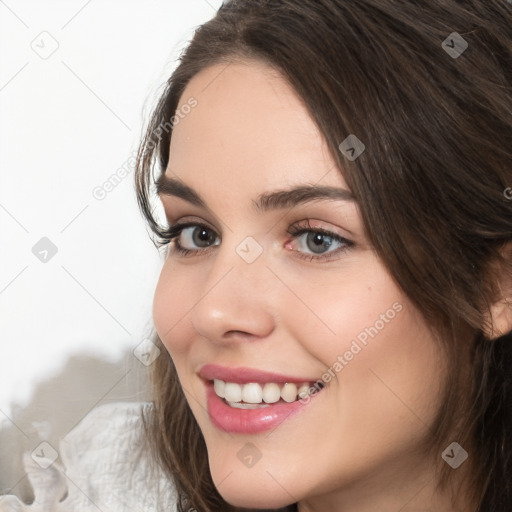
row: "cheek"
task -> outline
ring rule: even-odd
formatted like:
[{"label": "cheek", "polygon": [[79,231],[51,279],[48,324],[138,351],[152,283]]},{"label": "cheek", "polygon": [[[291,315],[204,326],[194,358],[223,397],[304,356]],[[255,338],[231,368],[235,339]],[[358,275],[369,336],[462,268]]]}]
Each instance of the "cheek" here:
[{"label": "cheek", "polygon": [[193,308],[194,286],[194,280],[188,278],[187,268],[178,272],[169,264],[171,263],[168,259],[164,264],[155,291],[153,301],[153,320],[155,328],[161,340],[171,355],[172,356],[187,349],[187,336],[185,336],[183,330],[186,324],[185,320],[188,312]]},{"label": "cheek", "polygon": [[302,303],[290,304],[294,300],[290,293],[286,298],[289,304],[287,310],[282,304],[280,311],[288,311],[284,323],[289,326],[293,325],[292,335],[324,368],[320,379],[330,386],[327,390],[343,412],[338,421],[349,431],[353,421],[360,425],[384,424],[382,418],[390,422],[389,429],[394,428],[406,418],[414,430],[423,426],[418,416],[428,422],[435,414],[439,405],[446,371],[443,355],[438,342],[417,310],[389,276],[381,267],[366,265],[364,273],[353,268],[339,274],[335,282],[326,278],[296,289],[301,298],[307,298],[307,308]]},{"label": "cheek", "polygon": [[349,262],[333,276],[332,273],[318,274],[311,280],[298,279],[297,276],[290,276],[289,281],[299,283],[294,288],[294,293],[282,293],[279,311],[287,316],[285,322],[287,326],[293,326],[293,338],[301,341],[308,351],[329,368],[337,361],[337,357],[347,353],[347,358],[351,361],[369,345],[370,340],[382,337],[392,323],[396,323],[401,314],[403,297],[401,292],[371,254],[366,254],[361,261]]}]

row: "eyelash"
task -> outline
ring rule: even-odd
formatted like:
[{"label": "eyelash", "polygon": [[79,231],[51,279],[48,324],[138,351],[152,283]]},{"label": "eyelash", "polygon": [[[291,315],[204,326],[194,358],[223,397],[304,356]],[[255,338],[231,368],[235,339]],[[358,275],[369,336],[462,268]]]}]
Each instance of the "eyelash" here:
[{"label": "eyelash", "polygon": [[[335,241],[344,245],[336,250],[317,255],[309,254],[305,254],[296,250],[292,251],[300,258],[309,261],[331,261],[333,257],[340,255],[347,251],[354,246],[353,242],[337,234],[322,228],[316,228],[311,226],[308,221],[306,226],[291,226],[287,231],[295,240],[304,234],[309,233],[320,234],[330,238]],[[178,223],[168,227],[164,232],[160,233],[162,242],[162,246],[167,245],[175,239],[174,247],[169,251],[183,257],[190,257],[203,255],[210,251],[215,245],[202,249],[186,249],[181,246],[178,239],[184,229],[191,227],[201,228],[213,233],[215,232],[209,227],[200,223],[186,222],[184,223]]]}]

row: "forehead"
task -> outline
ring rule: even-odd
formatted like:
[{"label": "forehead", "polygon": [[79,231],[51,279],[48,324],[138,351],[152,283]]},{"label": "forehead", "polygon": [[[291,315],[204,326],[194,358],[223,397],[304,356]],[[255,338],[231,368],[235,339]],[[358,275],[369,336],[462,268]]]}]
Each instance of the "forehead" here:
[{"label": "forehead", "polygon": [[[203,70],[190,81],[181,97],[177,112],[190,112],[181,118],[174,128],[171,140],[169,166],[167,172],[197,188],[204,189],[219,183],[226,185],[232,193],[250,191],[255,195],[269,189],[306,183],[347,187],[328,150],[325,141],[302,101],[283,77],[268,65],[259,61],[221,62]],[[182,109],[192,98],[198,103],[193,109]]]}]

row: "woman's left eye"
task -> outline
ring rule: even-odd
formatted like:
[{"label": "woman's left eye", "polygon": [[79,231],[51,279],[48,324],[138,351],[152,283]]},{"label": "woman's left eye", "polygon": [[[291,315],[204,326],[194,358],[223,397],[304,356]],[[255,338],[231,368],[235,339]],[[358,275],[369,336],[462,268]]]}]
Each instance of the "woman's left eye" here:
[{"label": "woman's left eye", "polygon": [[[316,260],[329,260],[352,247],[355,243],[337,234],[324,229],[311,227],[308,222],[307,226],[299,227],[300,226],[290,227],[287,232],[295,239],[286,243],[286,248],[290,248],[299,258],[311,261]],[[220,244],[220,237],[210,228],[204,225],[190,222],[172,225],[162,236],[162,244],[166,244],[174,240],[173,246],[169,251],[180,256],[191,256],[204,254],[213,247]]]},{"label": "woman's left eye", "polygon": [[298,246],[298,249],[292,249],[293,252],[297,252],[297,256],[310,261],[317,260],[329,260],[352,247],[355,243],[337,234],[321,228],[307,227],[292,227],[287,232],[292,235],[296,241],[288,243],[287,246],[294,245]]}]

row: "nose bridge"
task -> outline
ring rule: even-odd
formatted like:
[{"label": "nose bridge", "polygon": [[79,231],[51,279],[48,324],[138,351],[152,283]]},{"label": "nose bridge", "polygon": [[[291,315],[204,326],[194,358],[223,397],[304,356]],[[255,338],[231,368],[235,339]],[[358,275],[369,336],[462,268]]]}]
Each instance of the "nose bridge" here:
[{"label": "nose bridge", "polygon": [[232,242],[221,244],[214,257],[205,282],[202,296],[191,312],[192,323],[198,333],[213,341],[221,341],[227,338],[227,334],[234,331],[246,333],[259,337],[267,336],[274,327],[272,300],[268,281],[273,276],[266,267],[265,251],[262,244],[252,237],[247,237],[237,244]]},{"label": "nose bridge", "polygon": [[266,267],[268,263],[268,255],[264,248],[264,243],[257,240],[252,236],[247,236],[241,239],[232,233],[231,236],[226,236],[226,240],[218,249],[211,268],[209,279],[218,282],[226,276],[225,286],[230,289],[232,294],[242,300],[250,298],[257,299],[266,287],[266,283],[271,275]]}]

